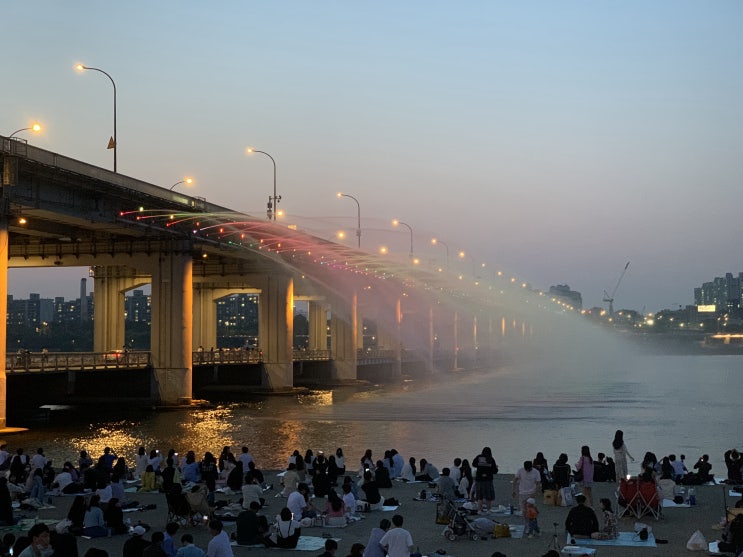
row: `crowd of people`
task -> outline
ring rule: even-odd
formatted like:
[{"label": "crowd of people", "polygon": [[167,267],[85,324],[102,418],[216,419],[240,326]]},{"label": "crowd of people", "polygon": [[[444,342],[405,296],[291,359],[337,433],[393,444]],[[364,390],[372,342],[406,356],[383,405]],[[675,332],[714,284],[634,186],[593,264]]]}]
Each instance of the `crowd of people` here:
[{"label": "crowd of people", "polygon": [[[192,450],[180,455],[173,448],[164,456],[156,449],[140,447],[130,464],[108,446],[95,461],[85,450],[56,470],[39,447],[30,458],[20,447],[11,455],[4,444],[0,445],[0,525],[14,525],[13,498],[32,506],[42,506],[51,495],[75,495],[66,520],[52,532],[40,527],[17,540],[2,540],[6,549],[12,547],[15,555],[39,555],[35,548],[71,543],[69,536],[84,535],[90,538],[130,534],[121,551],[124,557],[178,556],[187,557],[231,557],[230,540],[217,517],[216,490],[240,496],[234,539],[240,544],[287,548],[296,547],[303,528],[320,518],[323,525],[341,526],[356,519],[359,511],[373,511],[397,502],[392,498],[385,499],[379,491],[393,487],[393,481],[434,483],[439,497],[448,500],[469,499],[476,513],[486,516],[494,509],[495,493],[493,479],[499,470],[490,447],[485,447],[470,460],[458,457],[439,470],[429,458],[405,458],[395,449],[384,450],[381,458],[375,458],[371,449],[366,449],[355,467],[340,448],[327,456],[321,451],[295,451],[288,456],[278,495],[287,501],[272,521],[260,513],[265,506],[265,491],[271,488],[246,445],[234,453],[226,446],[217,457],[207,451],[200,460]],[[523,516],[526,536],[540,536],[537,500],[542,491],[578,485],[580,492],[564,526],[571,536],[607,539],[617,536],[616,514],[609,499],[599,499],[597,516],[592,497],[592,483],[602,481],[620,482],[629,477],[628,461],[635,461],[624,442],[623,431],[617,430],[611,445],[614,458],[599,452],[595,460],[588,446],[581,447],[580,456],[571,464],[567,454],[561,453],[551,468],[543,452],[524,462],[514,476],[511,494]],[[188,532],[178,538],[179,522],[168,522],[164,531],[154,531],[146,540],[147,525],[130,525],[124,519],[123,510],[139,504],[127,497],[126,482],[135,483],[141,492],[158,491],[166,494],[169,508],[181,500],[187,519],[207,524],[212,537],[206,550],[197,547]],[[659,459],[651,452],[644,454],[637,480],[661,484],[663,480],[692,485],[713,479],[708,455],[702,455],[689,471],[684,455],[670,454]],[[402,515],[394,515],[392,522],[385,519],[372,532],[363,553],[365,557],[410,553],[413,544],[408,531],[402,528]],[[736,449],[724,452],[728,482],[741,483],[743,460]]]}]

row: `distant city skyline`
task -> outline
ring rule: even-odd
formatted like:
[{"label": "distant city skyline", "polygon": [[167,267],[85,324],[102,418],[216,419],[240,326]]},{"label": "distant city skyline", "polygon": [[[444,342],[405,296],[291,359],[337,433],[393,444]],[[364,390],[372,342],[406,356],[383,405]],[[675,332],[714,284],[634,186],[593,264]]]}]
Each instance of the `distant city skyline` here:
[{"label": "distant city skyline", "polygon": [[[274,185],[272,161],[246,147],[266,152],[274,161],[284,223],[305,226],[328,238],[344,228],[347,245],[355,245],[356,206],[335,194],[342,191],[359,199],[363,232],[362,249],[376,253],[383,241],[393,256],[408,256],[407,232],[390,226],[393,218],[412,226],[417,254],[442,260],[429,245],[432,236],[444,240],[452,249],[542,290],[562,283],[581,293],[585,307],[603,306],[604,290],[611,292],[626,262],[631,261],[613,306],[651,311],[693,303],[693,288],[731,269],[743,269],[743,254],[738,245],[743,176],[743,73],[736,70],[743,47],[743,2],[729,0],[710,3],[687,0],[468,2],[379,1],[369,5],[326,0],[203,4],[194,0],[103,4],[89,0],[69,4],[52,0],[35,0],[4,5],[5,43],[18,46],[3,64],[4,87],[0,88],[0,134],[6,136],[39,120],[43,131],[20,133],[30,144],[112,170],[114,151],[106,148],[113,131],[111,82],[97,72],[75,72],[76,63],[106,70],[116,82],[118,109],[118,172],[168,188],[177,187],[217,204],[262,217]],[[59,276],[83,278],[88,271],[11,271],[10,293],[72,296],[77,287]]]}]

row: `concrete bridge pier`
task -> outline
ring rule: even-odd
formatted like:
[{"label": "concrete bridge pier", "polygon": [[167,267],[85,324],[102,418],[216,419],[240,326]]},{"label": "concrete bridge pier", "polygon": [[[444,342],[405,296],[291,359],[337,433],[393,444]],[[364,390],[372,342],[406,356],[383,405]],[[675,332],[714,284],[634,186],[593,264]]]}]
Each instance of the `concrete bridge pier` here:
[{"label": "concrete bridge pier", "polygon": [[293,279],[289,275],[273,274],[265,276],[259,296],[259,328],[260,348],[263,353],[263,364],[266,375],[267,386],[274,390],[279,390],[293,387],[293,309],[294,287]]},{"label": "concrete bridge pier", "polygon": [[192,279],[193,264],[191,253],[161,253],[152,273],[152,310],[151,347],[153,367],[153,393],[163,405],[176,405],[190,402],[192,395],[192,342],[193,302]]},{"label": "concrete bridge pier", "polygon": [[125,331],[125,292],[148,282],[139,277],[134,269],[121,265],[110,265],[108,266],[95,266],[94,271],[94,351],[101,353],[122,348],[126,344]]},{"label": "concrete bridge pier", "polygon": [[215,294],[213,288],[198,284],[193,286],[193,330],[192,345],[197,347],[202,346],[205,351],[209,351],[211,347],[217,347],[217,334]]},{"label": "concrete bridge pier", "polygon": [[327,337],[328,337],[327,324],[327,307],[318,300],[310,300],[308,306],[309,316],[308,314],[309,328],[309,350],[327,350],[328,346]]},{"label": "concrete bridge pier", "polygon": [[331,357],[333,364],[333,379],[341,381],[357,380],[357,355],[358,325],[357,312],[358,298],[357,294],[353,294],[348,304],[345,308],[346,312],[341,312],[341,303],[337,300],[331,308],[330,328],[331,332]]}]

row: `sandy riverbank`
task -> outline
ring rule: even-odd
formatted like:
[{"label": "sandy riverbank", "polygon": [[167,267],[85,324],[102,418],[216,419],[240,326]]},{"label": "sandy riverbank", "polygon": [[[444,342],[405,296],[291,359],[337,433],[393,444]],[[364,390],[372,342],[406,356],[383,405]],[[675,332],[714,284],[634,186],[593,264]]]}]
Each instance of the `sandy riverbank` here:
[{"label": "sandy riverbank", "polygon": [[[564,523],[568,508],[546,506],[539,501],[541,537],[529,539],[504,538],[473,541],[463,535],[456,541],[449,541],[441,535],[444,526],[435,523],[436,503],[413,500],[422,489],[430,490],[426,483],[408,484],[395,482],[393,488],[381,491],[385,497],[395,497],[402,504],[396,512],[404,516],[406,527],[424,555],[431,555],[440,549],[455,557],[490,557],[494,551],[501,551],[509,557],[540,557],[545,553],[556,530],[561,548],[565,542]],[[723,516],[723,494],[728,491],[728,486],[700,486],[696,488],[697,506],[689,508],[666,508],[660,521],[647,516],[643,521],[651,525],[656,538],[668,540],[667,544],[650,547],[598,547],[596,555],[609,556],[671,557],[686,553],[686,542],[695,530],[700,529],[709,542],[718,539],[720,532],[713,528]],[[303,529],[303,535],[319,537],[326,533],[340,539],[338,556],[345,557],[354,542],[366,544],[371,529],[377,526],[382,518],[391,518],[394,512],[375,511],[367,514],[365,518],[344,528],[313,527]],[[158,508],[148,511],[128,513],[125,517],[150,524],[154,530],[162,530],[166,524],[167,508],[164,495],[156,493],[132,493],[127,495],[144,505],[154,503]],[[90,547],[104,548],[112,556],[121,555],[121,549],[128,536],[116,536],[109,538],[90,539],[79,538],[80,556]],[[53,503],[56,508],[38,511],[38,519],[60,519],[65,517],[73,497],[54,497]],[[496,504],[509,505],[512,474],[500,474],[495,478]],[[233,547],[234,555],[298,555],[297,551],[238,547]],[[277,491],[267,491],[267,507],[261,512],[272,519],[285,504],[285,499],[273,497]],[[180,529],[177,538],[186,531],[193,535],[197,545],[205,549],[210,537],[206,527]],[[615,484],[610,483],[595,484],[593,492],[594,501],[606,496],[614,502]],[[495,520],[512,524],[523,524],[520,516],[491,516]],[[631,531],[636,520],[623,517],[620,521],[620,531]],[[279,485],[274,473],[266,473],[266,480]],[[298,553],[313,556],[318,555],[323,551],[307,551]],[[238,497],[221,496],[217,499],[237,501]],[[228,532],[234,530],[234,523],[224,523]],[[735,499],[727,497],[728,504],[732,505]]]}]

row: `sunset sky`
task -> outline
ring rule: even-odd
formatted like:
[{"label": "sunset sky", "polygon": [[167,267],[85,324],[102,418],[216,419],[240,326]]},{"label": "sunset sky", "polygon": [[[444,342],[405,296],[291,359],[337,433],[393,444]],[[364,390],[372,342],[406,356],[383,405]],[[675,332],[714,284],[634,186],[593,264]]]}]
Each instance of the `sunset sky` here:
[{"label": "sunset sky", "polygon": [[[340,190],[357,197],[361,206],[364,250],[388,246],[391,257],[408,255],[408,232],[390,226],[394,217],[412,226],[416,253],[429,265],[441,264],[444,250],[429,243],[434,235],[469,256],[451,264],[501,270],[540,289],[563,283],[582,293],[585,307],[600,305],[604,289],[612,291],[626,262],[632,262],[616,296],[615,307],[651,311],[693,303],[693,288],[726,272],[743,272],[742,222],[743,190],[743,3],[735,0],[697,1],[349,1],[140,1],[116,2],[30,0],[3,5],[2,36],[5,47],[0,92],[0,134],[6,135],[37,120],[45,126],[41,134],[21,133],[33,145],[110,169],[113,155],[105,147],[113,131],[113,88],[103,74],[73,70],[76,63],[104,69],[117,85],[118,172],[168,188],[188,175],[196,181],[187,191],[233,209],[262,216],[273,184],[271,160],[259,154],[246,155],[248,145],[274,156],[284,221],[327,238],[345,228],[352,243],[357,206],[334,195]],[[75,297],[87,269],[10,272],[10,294],[25,298],[29,292]]]}]

